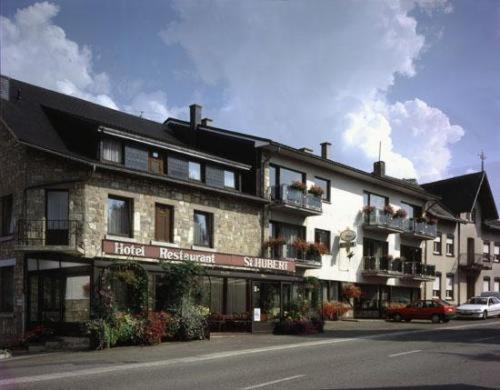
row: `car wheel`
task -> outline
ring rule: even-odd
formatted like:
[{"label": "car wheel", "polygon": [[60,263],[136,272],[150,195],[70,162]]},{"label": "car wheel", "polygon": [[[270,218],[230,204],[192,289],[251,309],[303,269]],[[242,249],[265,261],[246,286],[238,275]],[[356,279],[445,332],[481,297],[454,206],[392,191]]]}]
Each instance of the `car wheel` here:
[{"label": "car wheel", "polygon": [[402,320],[402,316],[399,314],[395,314],[393,318],[395,322],[401,322]]},{"label": "car wheel", "polygon": [[485,320],[488,318],[488,314],[486,310],[483,312],[482,319]]},{"label": "car wheel", "polygon": [[433,314],[431,318],[432,323],[440,323],[441,318],[440,317],[438,314]]}]

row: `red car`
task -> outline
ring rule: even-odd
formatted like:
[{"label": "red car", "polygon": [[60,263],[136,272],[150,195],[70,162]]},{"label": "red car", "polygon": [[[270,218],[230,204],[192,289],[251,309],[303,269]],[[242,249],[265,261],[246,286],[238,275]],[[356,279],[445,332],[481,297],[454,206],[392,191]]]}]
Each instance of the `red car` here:
[{"label": "red car", "polygon": [[414,319],[429,319],[434,323],[447,322],[456,315],[456,308],[448,302],[437,299],[431,300],[418,300],[404,307],[398,308],[389,308],[387,311],[387,317],[398,322],[404,320],[408,322]]}]

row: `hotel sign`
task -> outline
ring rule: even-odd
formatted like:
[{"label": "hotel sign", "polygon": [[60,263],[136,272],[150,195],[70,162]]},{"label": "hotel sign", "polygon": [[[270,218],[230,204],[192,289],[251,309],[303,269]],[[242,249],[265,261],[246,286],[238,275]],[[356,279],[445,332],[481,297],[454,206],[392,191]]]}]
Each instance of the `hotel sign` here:
[{"label": "hotel sign", "polygon": [[283,272],[295,272],[295,262],[288,260],[280,260],[238,255],[226,254],[174,248],[160,246],[131,243],[108,240],[103,240],[102,247],[104,254],[126,256],[137,258],[150,258],[162,260],[185,261],[191,261],[200,263],[205,265],[222,266],[231,266],[248,268],[253,269],[267,270]]}]

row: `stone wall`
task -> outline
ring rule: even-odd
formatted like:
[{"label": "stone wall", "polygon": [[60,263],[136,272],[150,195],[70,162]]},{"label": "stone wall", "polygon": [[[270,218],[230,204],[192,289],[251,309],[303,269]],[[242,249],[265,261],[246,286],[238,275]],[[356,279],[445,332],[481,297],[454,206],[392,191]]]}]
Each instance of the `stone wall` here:
[{"label": "stone wall", "polygon": [[217,252],[255,256],[261,255],[262,213],[262,206],[250,203],[233,197],[217,195],[208,191],[196,190],[123,174],[113,174],[99,170],[85,186],[85,213],[84,240],[85,256],[90,257],[101,256],[101,242],[107,235],[107,200],[109,195],[125,197],[133,200],[133,241],[149,245],[155,236],[155,203],[174,206],[174,244],[182,248],[192,248],[193,242],[194,210],[209,212],[213,214],[214,245],[213,250]]}]

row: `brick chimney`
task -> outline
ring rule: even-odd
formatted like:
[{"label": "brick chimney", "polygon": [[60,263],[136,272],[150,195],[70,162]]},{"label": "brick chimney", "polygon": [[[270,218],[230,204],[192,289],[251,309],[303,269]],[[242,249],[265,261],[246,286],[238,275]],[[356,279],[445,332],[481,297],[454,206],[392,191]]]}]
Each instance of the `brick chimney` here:
[{"label": "brick chimney", "polygon": [[331,154],[331,143],[327,142],[324,142],[320,144],[321,146],[321,157],[324,159],[331,159],[330,152]]},{"label": "brick chimney", "polygon": [[385,176],[385,162],[383,161],[378,161],[373,163],[373,171],[372,173],[377,176]]}]

